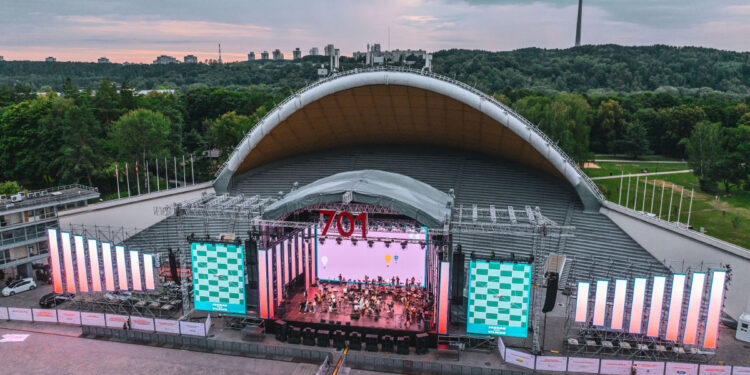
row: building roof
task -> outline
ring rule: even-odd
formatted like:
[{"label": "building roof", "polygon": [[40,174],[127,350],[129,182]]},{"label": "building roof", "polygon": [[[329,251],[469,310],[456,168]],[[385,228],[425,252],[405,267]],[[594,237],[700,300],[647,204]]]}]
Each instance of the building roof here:
[{"label": "building roof", "polygon": [[535,126],[506,106],[472,87],[446,77],[430,73],[400,68],[387,67],[352,71],[332,75],[306,87],[288,98],[269,113],[245,137],[220,171],[214,185],[218,193],[226,192],[233,176],[280,159],[327,149],[368,144],[407,144],[440,146],[474,151],[524,164],[565,180],[574,187],[587,210],[598,210],[604,199],[594,184],[562,150]]},{"label": "building roof", "polygon": [[320,203],[342,202],[343,193],[352,192],[352,202],[373,204],[389,208],[412,218],[422,224],[433,228],[438,227],[442,228],[450,215],[453,198],[429,185],[410,177],[400,174],[376,170],[360,170],[340,173],[320,179],[291,192],[282,199],[265,208],[263,215],[264,219],[276,220],[294,211]]},{"label": "building roof", "polygon": [[7,214],[52,206],[56,206],[75,202],[84,201],[95,198],[99,198],[100,195],[97,188],[90,187],[76,184],[77,185],[67,185],[41,190],[26,192],[22,201],[13,202],[9,196],[0,199],[0,214]]}]

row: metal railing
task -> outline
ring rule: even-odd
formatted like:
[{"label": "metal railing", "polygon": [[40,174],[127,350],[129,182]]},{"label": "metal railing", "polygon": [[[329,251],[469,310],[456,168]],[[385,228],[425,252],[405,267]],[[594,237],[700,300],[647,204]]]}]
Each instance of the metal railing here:
[{"label": "metal railing", "polygon": [[[483,99],[499,107],[510,116],[512,116],[524,124],[532,131],[542,138],[545,142],[562,156],[564,161],[578,173],[581,179],[598,199],[601,203],[606,200],[604,196],[593,181],[584,173],[574,160],[573,160],[550,138],[534,124],[491,96],[475,88],[457,80],[438,74],[410,68],[389,66],[380,66],[382,67],[363,68],[357,68],[343,72],[335,73],[311,83],[300,89],[279,103],[260,120],[255,125],[261,124],[271,117],[278,114],[277,111],[287,103],[297,98],[303,93],[327,82],[343,77],[362,73],[379,72],[394,72],[415,74],[436,79],[453,84],[479,96]],[[238,153],[239,147],[236,147],[230,156],[224,162],[218,170],[216,174],[217,177],[226,167],[229,161]],[[252,131],[249,131],[239,144],[240,145],[250,137]]]},{"label": "metal railing", "polygon": [[[39,190],[36,190],[25,193],[23,201],[13,202],[9,199],[4,199],[0,200],[0,211],[22,208],[40,205],[47,203],[66,201],[76,196],[82,196],[88,199],[99,196],[98,188],[85,186],[80,184],[71,184]],[[56,192],[61,192],[61,194],[52,194]]]}]

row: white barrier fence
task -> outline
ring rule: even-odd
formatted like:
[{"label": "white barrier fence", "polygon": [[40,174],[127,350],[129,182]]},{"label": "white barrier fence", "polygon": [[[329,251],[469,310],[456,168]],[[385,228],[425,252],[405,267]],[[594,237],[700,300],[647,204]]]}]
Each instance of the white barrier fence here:
[{"label": "white barrier fence", "polygon": [[607,375],[630,375],[634,367],[637,375],[750,375],[750,367],[723,365],[715,365],[673,362],[620,360],[610,359],[602,359],[582,357],[546,356],[537,356],[527,353],[507,348],[500,337],[498,337],[498,351],[502,359],[509,364],[529,369],[549,372],[598,374]]},{"label": "white barrier fence", "polygon": [[34,322],[57,323],[69,325],[102,327],[120,329],[124,328],[147,332],[154,332],[207,337],[211,323],[210,314],[205,322],[184,321],[148,318],[146,317],[64,310],[28,308],[0,307],[0,322],[9,320]]}]

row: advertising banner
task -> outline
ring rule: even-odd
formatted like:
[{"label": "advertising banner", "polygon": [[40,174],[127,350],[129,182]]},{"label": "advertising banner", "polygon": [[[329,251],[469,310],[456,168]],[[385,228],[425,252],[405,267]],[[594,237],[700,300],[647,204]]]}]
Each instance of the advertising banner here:
[{"label": "advertising banner", "polygon": [[750,375],[750,367],[734,366],[733,369],[732,375]]},{"label": "advertising banner", "polygon": [[731,366],[711,365],[700,365],[699,375],[731,375]]},{"label": "advertising banner", "polygon": [[498,350],[502,359],[505,360],[505,356],[506,348],[503,341],[501,337],[498,337]]},{"label": "advertising banner", "polygon": [[[82,325],[89,326],[106,327],[105,318],[104,313],[99,313],[81,312],[81,321]],[[121,326],[118,328],[122,328],[122,324]]]},{"label": "advertising banner", "polygon": [[191,249],[193,273],[194,297],[194,306],[196,310],[213,311],[245,314],[246,310],[245,296],[244,263],[245,259],[243,246],[229,244],[191,243]]},{"label": "advertising banner", "polygon": [[130,317],[132,329],[137,330],[152,332],[155,330],[154,319],[150,318],[132,316]]},{"label": "advertising banner", "polygon": [[10,319],[12,320],[33,321],[32,314],[32,310],[27,308],[19,308],[10,307],[8,310]]},{"label": "advertising banner", "polygon": [[77,325],[81,325],[81,313],[77,311],[63,310],[57,310],[58,320],[59,323]]},{"label": "advertising banner", "polygon": [[534,369],[535,361],[535,356],[531,354],[526,353],[510,349],[506,349],[506,361],[507,363],[531,369]]},{"label": "advertising banner", "polygon": [[667,362],[665,369],[665,375],[698,375],[698,364],[684,363],[671,362]]},{"label": "advertising banner", "polygon": [[530,298],[532,266],[527,264],[504,262],[491,262],[471,260],[469,272],[467,332],[471,333],[518,337],[527,337],[528,326],[529,302]]},{"label": "advertising banner", "polygon": [[9,320],[8,309],[5,307],[0,307],[0,320]]},{"label": "advertising banner", "polygon": [[599,359],[578,357],[568,357],[568,372],[583,373],[588,373],[597,374],[599,371]]},{"label": "advertising banner", "polygon": [[158,332],[165,333],[178,334],[180,333],[179,322],[175,320],[155,319],[155,330]]},{"label": "advertising banner", "polygon": [[536,356],[536,370],[549,371],[559,371],[563,372],[566,371],[567,363],[567,357],[540,356]]},{"label": "advertising banner", "polygon": [[180,321],[180,333],[184,335],[205,336],[206,334],[205,324],[204,323],[184,321]]},{"label": "advertising banner", "polygon": [[633,364],[636,368],[636,375],[663,375],[665,367],[665,362],[640,361],[634,361]]},{"label": "advertising banner", "polygon": [[46,322],[57,323],[57,312],[53,309],[42,309],[32,308],[33,320],[36,322]]},{"label": "advertising banner", "polygon": [[124,315],[112,314],[106,314],[106,326],[109,328],[123,329],[123,328],[129,320],[129,316]]},{"label": "advertising banner", "polygon": [[600,373],[607,375],[630,375],[632,365],[632,361],[626,360],[601,360],[601,366]]}]

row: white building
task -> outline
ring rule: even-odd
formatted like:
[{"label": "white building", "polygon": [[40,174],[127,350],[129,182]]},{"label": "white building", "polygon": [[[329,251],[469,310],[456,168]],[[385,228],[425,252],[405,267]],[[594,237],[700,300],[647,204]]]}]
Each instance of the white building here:
[{"label": "white building", "polygon": [[46,58],[45,57],[45,62],[56,62],[56,58],[51,56]]},{"label": "white building", "polygon": [[293,52],[293,59],[296,60],[301,59],[301,51],[299,47],[297,47]]},{"label": "white building", "polygon": [[312,47],[309,51],[309,55],[314,56],[320,55],[319,54],[319,49],[316,47]]},{"label": "white building", "polygon": [[185,55],[183,59],[184,63],[198,63],[198,59],[197,56],[193,55]]},{"label": "white building", "polygon": [[252,51],[248,53],[247,58],[248,61],[254,61],[256,59],[255,55],[256,54]]},{"label": "white building", "polygon": [[97,61],[97,63],[102,64],[109,64],[110,62],[111,61],[107,58],[105,57],[100,57]]},{"label": "white building", "polygon": [[175,58],[171,56],[165,55],[161,55],[156,58],[156,60],[154,60],[153,64],[162,64],[179,63],[179,61]]}]

